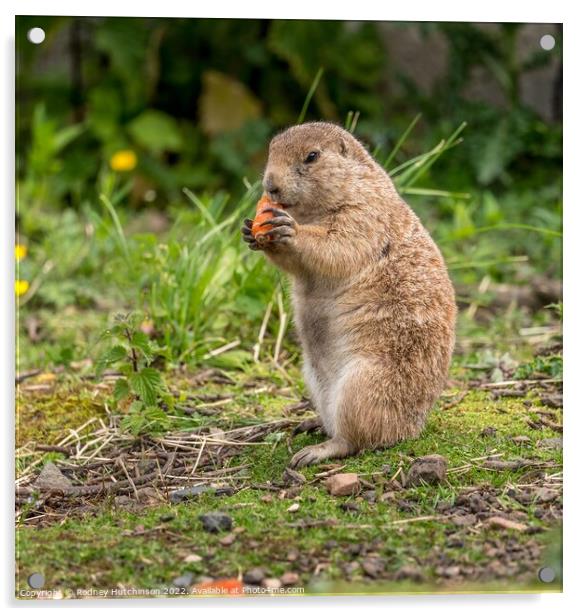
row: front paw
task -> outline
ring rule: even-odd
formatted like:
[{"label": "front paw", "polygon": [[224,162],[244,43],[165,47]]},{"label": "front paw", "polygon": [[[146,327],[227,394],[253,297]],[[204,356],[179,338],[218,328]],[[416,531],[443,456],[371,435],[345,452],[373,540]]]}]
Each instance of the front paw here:
[{"label": "front paw", "polygon": [[257,242],[255,237],[252,232],[253,219],[245,219],[242,227],[241,228],[242,239],[246,242],[251,250],[260,250],[261,248]]},{"label": "front paw", "polygon": [[267,208],[263,211],[270,211],[274,216],[260,225],[263,231],[257,232],[254,238],[258,246],[262,248],[270,247],[276,245],[286,245],[291,243],[297,234],[298,226],[292,216],[282,209],[274,208]]}]

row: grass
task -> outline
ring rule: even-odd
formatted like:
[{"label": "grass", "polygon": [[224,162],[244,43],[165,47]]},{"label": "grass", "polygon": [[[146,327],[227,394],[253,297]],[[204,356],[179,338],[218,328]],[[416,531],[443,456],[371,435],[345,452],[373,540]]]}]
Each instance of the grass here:
[{"label": "grass", "polygon": [[[110,498],[81,516],[66,517],[57,524],[48,519],[38,526],[20,525],[17,531],[17,588],[26,588],[26,578],[32,572],[43,572],[47,588],[58,589],[67,597],[80,588],[169,588],[173,579],[186,573],[215,578],[234,577],[257,565],[264,568],[268,577],[277,577],[288,571],[297,571],[306,593],[417,591],[438,589],[483,590],[515,589],[552,590],[536,580],[536,562],[548,564],[547,547],[552,538],[541,531],[560,532],[556,522],[544,516],[538,503],[521,504],[507,494],[510,487],[527,481],[527,470],[495,471],[473,466],[462,472],[449,472],[446,483],[400,490],[390,501],[380,501],[386,482],[402,467],[406,470],[413,458],[437,452],[447,458],[449,470],[461,468],[472,460],[498,452],[502,459],[529,458],[557,465],[550,472],[561,470],[562,451],[538,447],[538,441],[558,435],[547,427],[537,432],[526,423],[540,405],[533,393],[519,398],[494,398],[486,391],[471,388],[459,403],[451,405],[473,373],[456,365],[454,369],[455,385],[433,411],[421,437],[384,450],[369,452],[345,460],[344,472],[356,472],[373,485],[377,500],[371,503],[363,497],[330,497],[322,482],[311,483],[320,468],[303,469],[307,484],[277,492],[252,488],[279,480],[293,451],[324,438],[318,435],[301,435],[293,438],[287,433],[265,445],[246,449],[231,465],[250,464],[242,479],[243,489],[231,496],[201,495],[195,500],[177,505],[162,503],[129,509]],[[280,417],[285,407],[298,397],[298,379],[288,380],[261,364],[255,371],[227,373],[234,377],[233,385],[207,384],[197,392],[230,394],[231,399],[218,415],[203,419],[223,428]],[[393,524],[401,519],[435,516],[446,507],[452,507],[463,490],[474,485],[493,488],[503,511],[522,512],[524,524],[539,530],[537,534],[491,529],[482,524],[464,532],[447,519],[425,519],[405,524]],[[472,575],[457,583],[438,575],[438,567],[453,566],[490,572],[489,566],[496,558],[486,553],[492,541],[520,554],[514,576]],[[215,509],[229,513],[237,530],[235,542],[227,547],[220,545],[221,536],[203,532],[198,516]],[[36,417],[35,426],[48,426],[21,438],[42,437],[55,442],[58,436],[54,421],[65,429],[83,418],[64,414],[61,421],[43,414]],[[52,394],[61,406],[68,390],[71,406],[95,396],[86,385],[65,380]],[[384,560],[382,579],[373,580],[364,575],[362,564],[371,552]],[[20,393],[24,397],[20,420],[23,425],[40,400],[34,391]],[[392,580],[393,574],[404,566],[416,566],[421,576],[420,582]],[[287,524],[332,519],[336,525],[298,528]],[[194,391],[189,376],[176,376],[175,386],[183,392]],[[345,512],[339,505],[353,500],[358,510]],[[518,445],[510,438],[525,435],[530,441]],[[198,562],[185,563],[185,557],[195,554],[202,558]],[[539,557],[524,557],[525,550],[537,550]],[[294,502],[300,505],[298,512],[287,511]],[[488,426],[495,429],[494,435],[482,433]]]}]

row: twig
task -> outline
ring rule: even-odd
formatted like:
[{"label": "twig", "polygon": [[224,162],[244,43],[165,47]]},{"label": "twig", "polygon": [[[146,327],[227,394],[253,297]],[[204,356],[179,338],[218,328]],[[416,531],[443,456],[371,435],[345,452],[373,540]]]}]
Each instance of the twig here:
[{"label": "twig", "polygon": [[253,360],[258,363],[260,355],[260,350],[262,345],[268,324],[273,305],[273,300],[271,299],[268,305],[263,318],[259,332],[257,343],[253,346]]},{"label": "twig", "polygon": [[287,324],[287,314],[284,310],[283,304],[282,293],[280,290],[277,295],[277,299],[279,311],[279,329],[276,342],[275,344],[273,360],[276,365],[279,365],[279,357],[284,336]]}]

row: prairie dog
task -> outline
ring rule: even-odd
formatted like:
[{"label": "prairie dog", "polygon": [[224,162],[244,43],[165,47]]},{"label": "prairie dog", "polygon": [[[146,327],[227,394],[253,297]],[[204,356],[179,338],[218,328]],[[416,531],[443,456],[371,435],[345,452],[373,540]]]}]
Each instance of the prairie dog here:
[{"label": "prairie dog", "polygon": [[305,381],[328,440],[302,449],[293,456],[290,466],[301,467],[329,458],[340,458],[368,449],[389,446],[402,439],[418,436],[426,421],[427,414],[444,387],[454,346],[456,310],[454,292],[442,255],[414,212],[400,197],[387,173],[349,132],[334,124],[319,122],[294,126],[272,138],[263,179],[264,191],[278,205],[266,227],[262,244],[254,239],[249,218],[242,228],[243,238],[253,250],[263,250],[268,259],[292,277],[295,324],[302,345]]}]

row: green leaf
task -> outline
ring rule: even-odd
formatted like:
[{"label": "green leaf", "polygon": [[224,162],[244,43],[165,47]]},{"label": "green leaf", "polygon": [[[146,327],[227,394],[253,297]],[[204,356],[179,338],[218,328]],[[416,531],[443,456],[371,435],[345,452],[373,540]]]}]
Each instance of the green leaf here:
[{"label": "green leaf", "polygon": [[114,386],[113,393],[115,401],[119,402],[123,399],[129,395],[130,391],[128,382],[126,378],[119,378],[116,382]]},{"label": "green leaf", "polygon": [[131,122],[128,129],[135,141],[141,146],[155,154],[159,154],[166,150],[175,152],[180,150],[182,146],[182,137],[178,126],[174,118],[162,112],[153,110],[147,110],[142,113]]},{"label": "green leaf", "polygon": [[140,351],[143,355],[148,364],[153,360],[154,356],[154,350],[150,340],[148,336],[144,332],[140,331],[136,331],[132,334],[131,341],[131,345]]},{"label": "green leaf", "polygon": [[129,379],[129,383],[131,388],[140,398],[146,405],[151,406],[156,404],[157,398],[160,391],[164,389],[164,384],[161,375],[155,368],[142,368],[140,372],[132,374]]},{"label": "green leaf", "polygon": [[126,348],[120,345],[116,345],[109,349],[99,357],[96,366],[96,371],[99,375],[108,366],[121,361],[128,357]]}]

